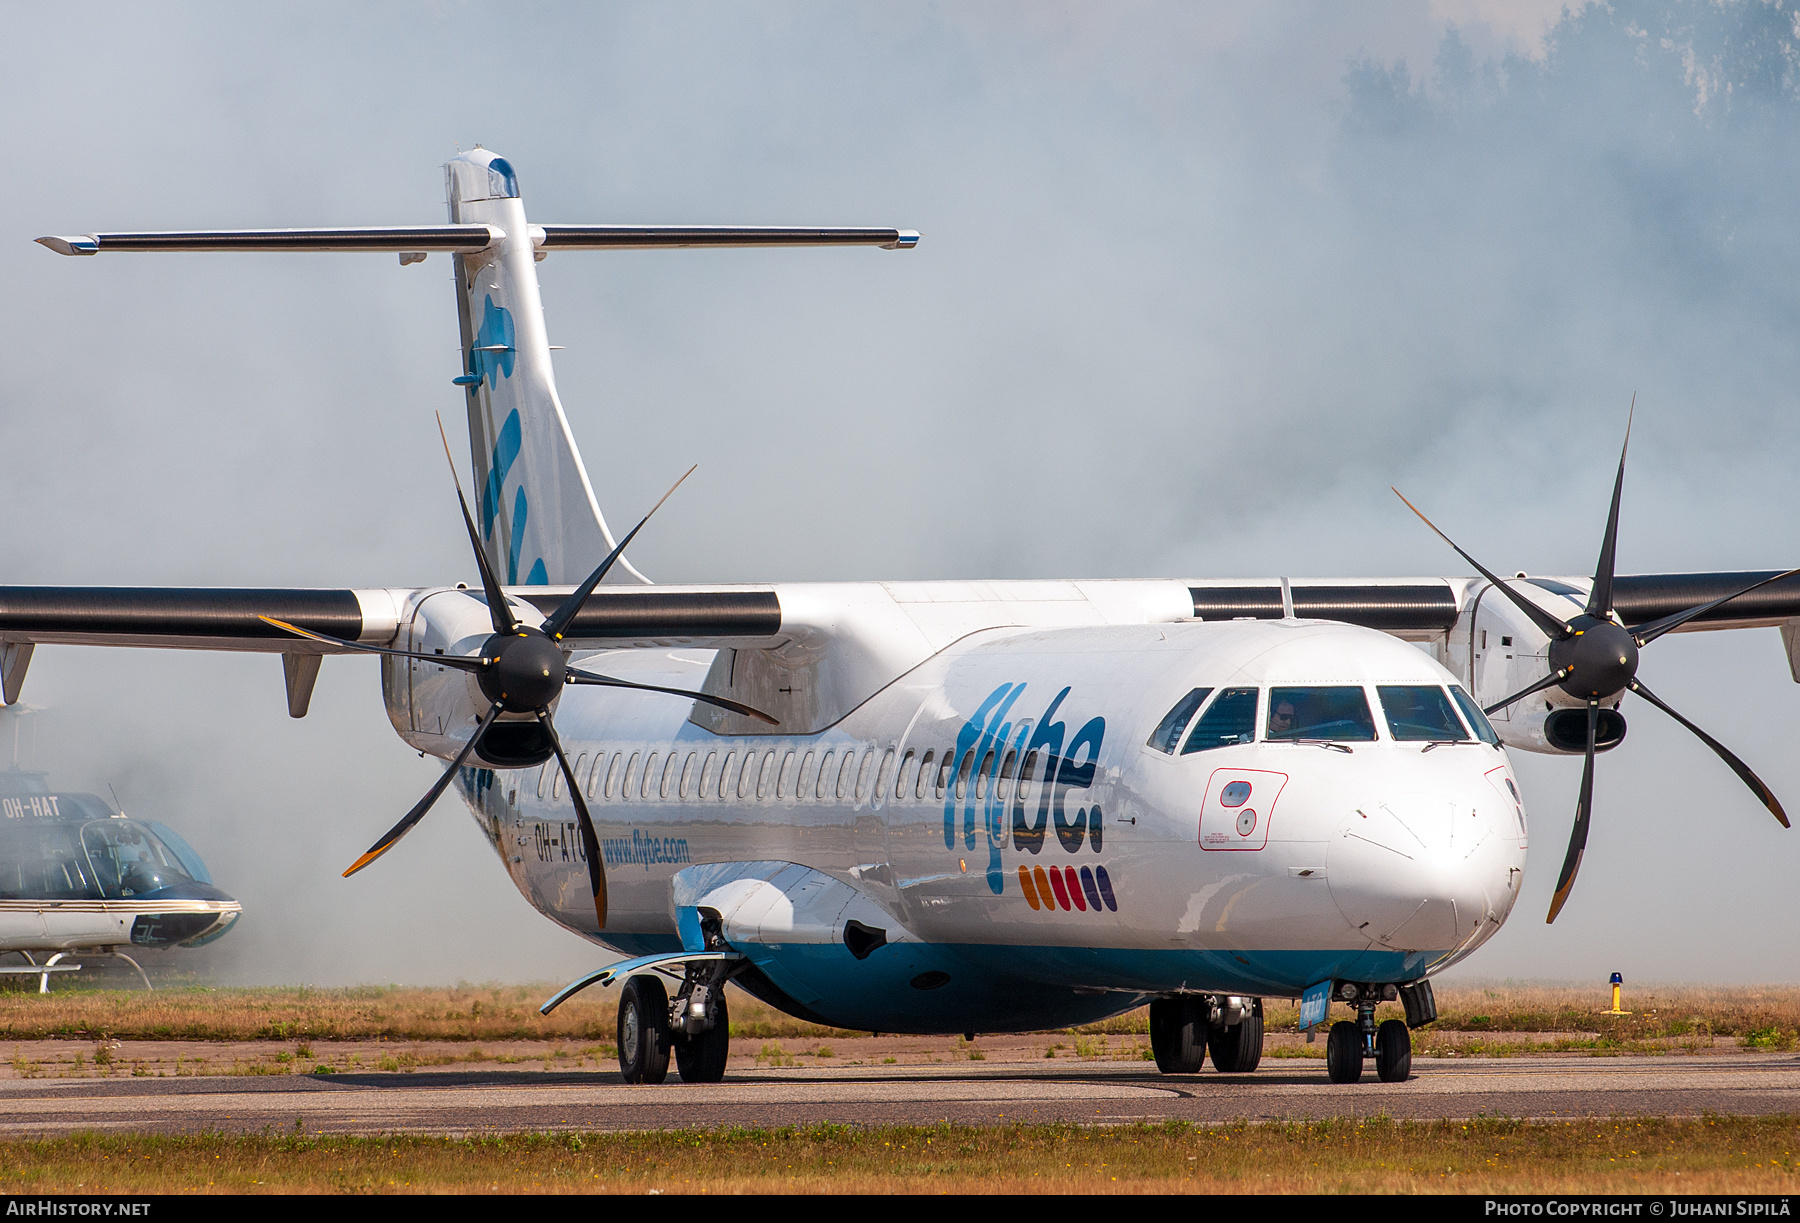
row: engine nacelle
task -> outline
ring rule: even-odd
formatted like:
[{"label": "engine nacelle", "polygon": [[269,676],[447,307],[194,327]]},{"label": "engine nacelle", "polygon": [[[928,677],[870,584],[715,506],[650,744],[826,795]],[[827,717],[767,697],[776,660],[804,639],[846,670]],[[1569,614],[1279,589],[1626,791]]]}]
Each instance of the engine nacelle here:
[{"label": "engine nacelle", "polygon": [[[1483,709],[1549,674],[1549,638],[1502,594],[1484,581],[1474,586],[1448,642],[1449,664]],[[1489,719],[1507,747],[1549,754],[1581,754],[1585,752],[1586,703],[1553,686],[1492,714]],[[1559,579],[1539,578],[1514,582],[1512,587],[1559,618],[1571,618],[1585,610],[1586,590]],[[1601,709],[1596,729],[1596,750],[1609,750],[1624,739],[1626,724],[1616,697]]]},{"label": "engine nacelle", "polygon": [[[491,705],[473,673],[428,663],[382,656],[383,698],[393,727],[413,748],[444,758],[453,758]],[[409,599],[394,646],[424,653],[475,655],[494,631],[486,603],[463,588],[421,591]],[[516,770],[541,764],[554,753],[549,738],[540,723],[530,714],[506,714],[490,729],[469,766]],[[543,618],[530,604],[513,603],[514,614],[534,625]]]}]

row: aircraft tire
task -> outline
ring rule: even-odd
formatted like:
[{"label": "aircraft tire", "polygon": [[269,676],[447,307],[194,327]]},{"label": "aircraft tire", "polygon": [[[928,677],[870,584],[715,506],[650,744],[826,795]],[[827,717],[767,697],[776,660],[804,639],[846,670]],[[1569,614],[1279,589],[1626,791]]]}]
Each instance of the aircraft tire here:
[{"label": "aircraft tire", "polygon": [[671,1045],[667,993],[660,979],[649,975],[630,977],[622,990],[618,1012],[617,1035],[619,1062],[622,1075],[627,1083],[660,1084],[666,1079]]},{"label": "aircraft tire", "polygon": [[1208,1033],[1207,1006],[1204,999],[1185,995],[1153,1000],[1150,1010],[1150,1031],[1153,1054],[1159,1071],[1166,1074],[1197,1074],[1204,1066]]},{"label": "aircraft tire", "polygon": [[1264,1023],[1261,999],[1256,999],[1250,1013],[1238,1024],[1227,1028],[1213,1029],[1207,1038],[1214,1069],[1222,1073],[1251,1073],[1259,1066],[1264,1044]]},{"label": "aircraft tire", "polygon": [[721,994],[716,999],[716,1010],[713,1029],[694,1035],[679,1035],[674,1038],[674,1053],[680,1078],[685,1083],[714,1083],[722,1081],[726,1071],[729,1049],[729,1020],[725,997]]},{"label": "aircraft tire", "polygon": [[1339,1021],[1331,1026],[1328,1033],[1326,1057],[1329,1080],[1334,1083],[1347,1084],[1359,1082],[1363,1071],[1362,1035],[1355,1022]]},{"label": "aircraft tire", "polygon": [[1378,1028],[1376,1035],[1376,1067],[1379,1080],[1385,1082],[1403,1082],[1409,1077],[1412,1052],[1410,1031],[1403,1021],[1391,1019],[1383,1022]]}]

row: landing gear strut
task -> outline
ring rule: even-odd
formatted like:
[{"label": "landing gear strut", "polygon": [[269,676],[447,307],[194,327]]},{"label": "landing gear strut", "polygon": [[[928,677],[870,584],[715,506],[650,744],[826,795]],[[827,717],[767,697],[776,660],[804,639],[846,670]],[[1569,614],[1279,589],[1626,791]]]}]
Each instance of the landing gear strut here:
[{"label": "landing gear strut", "polygon": [[[1394,986],[1341,982],[1334,991],[1337,998],[1354,1006],[1357,1012],[1356,1022],[1340,1021],[1332,1025],[1328,1034],[1326,1056],[1328,1076],[1332,1083],[1354,1083],[1360,1081],[1365,1058],[1374,1058],[1378,1078],[1384,1082],[1403,1082],[1410,1076],[1411,1050],[1410,1030],[1406,1022],[1390,1019],[1377,1026],[1374,1019],[1376,1007],[1382,1001],[1400,997]],[[1416,1011],[1423,1016],[1423,1006],[1410,997],[1405,998],[1410,1019]],[[1436,1017],[1434,1004],[1430,1016]],[[1429,991],[1424,996],[1429,1003]]]},{"label": "landing gear strut", "polygon": [[724,1078],[729,1050],[729,1021],[724,985],[729,969],[728,964],[709,964],[691,966],[675,1001],[670,1022],[675,1057],[681,1080],[686,1083],[716,1083]]}]

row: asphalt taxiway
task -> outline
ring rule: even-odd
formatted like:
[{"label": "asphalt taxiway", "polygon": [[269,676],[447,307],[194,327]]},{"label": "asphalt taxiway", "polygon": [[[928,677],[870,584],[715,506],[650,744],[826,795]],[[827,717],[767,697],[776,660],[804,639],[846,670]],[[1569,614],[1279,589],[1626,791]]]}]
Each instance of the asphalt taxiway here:
[{"label": "asphalt taxiway", "polygon": [[1484,1115],[1544,1119],[1596,1116],[1800,1113],[1800,1058],[1788,1053],[1696,1057],[1562,1057],[1415,1059],[1413,1078],[1403,1083],[1329,1084],[1318,1063],[1273,1058],[1249,1075],[1162,1076],[1141,1062],[757,1068],[734,1070],[721,1085],[627,1086],[614,1071],[543,1072],[534,1070],[442,1068],[412,1073],[154,1078],[43,1078],[0,1081],[0,1136],[53,1136],[83,1130],[173,1133],[219,1131],[478,1133],[734,1126],[1031,1122],[1107,1124],[1177,1120],[1206,1123],[1385,1116],[1402,1119],[1470,1118]]}]

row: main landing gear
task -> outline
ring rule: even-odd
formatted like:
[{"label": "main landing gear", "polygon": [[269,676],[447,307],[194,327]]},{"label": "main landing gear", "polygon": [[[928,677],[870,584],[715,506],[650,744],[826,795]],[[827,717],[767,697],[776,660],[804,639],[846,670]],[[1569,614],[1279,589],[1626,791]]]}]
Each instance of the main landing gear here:
[{"label": "main landing gear", "polygon": [[671,1052],[683,1083],[713,1083],[723,1080],[729,1051],[729,1019],[724,989],[728,965],[707,962],[689,968],[673,1002],[669,998],[661,978],[646,973],[629,978],[621,992],[617,1024],[617,1046],[621,1073],[627,1083],[658,1084],[666,1080]]},{"label": "main landing gear", "polygon": [[1262,1056],[1264,1029],[1261,999],[1238,996],[1194,994],[1157,999],[1150,1004],[1150,1029],[1152,1049],[1159,1071],[1166,1074],[1198,1074],[1209,1051],[1215,1068],[1222,1073],[1248,1073],[1255,1070]]}]

